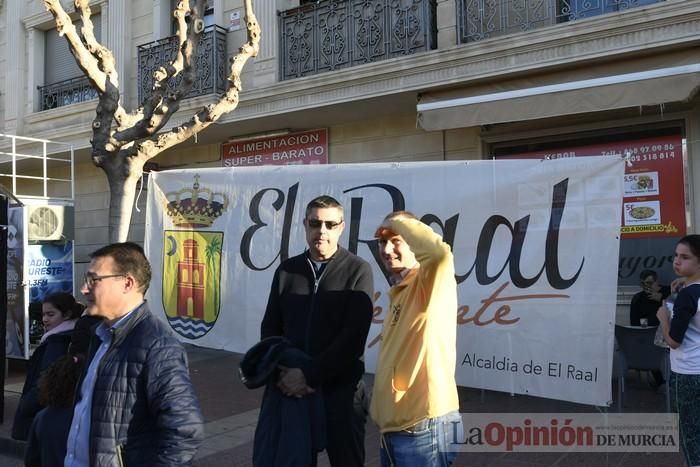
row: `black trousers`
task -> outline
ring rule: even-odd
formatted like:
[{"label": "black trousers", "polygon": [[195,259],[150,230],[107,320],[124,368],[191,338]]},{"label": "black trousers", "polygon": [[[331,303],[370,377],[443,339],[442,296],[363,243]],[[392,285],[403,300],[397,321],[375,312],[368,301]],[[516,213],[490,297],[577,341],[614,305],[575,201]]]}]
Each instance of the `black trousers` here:
[{"label": "black trousers", "polygon": [[365,425],[367,416],[365,388],[361,380],[359,384],[345,384],[323,387],[323,397],[326,416],[326,423],[327,445],[326,450],[332,467],[359,467],[364,465],[365,457],[364,441],[365,435]]}]

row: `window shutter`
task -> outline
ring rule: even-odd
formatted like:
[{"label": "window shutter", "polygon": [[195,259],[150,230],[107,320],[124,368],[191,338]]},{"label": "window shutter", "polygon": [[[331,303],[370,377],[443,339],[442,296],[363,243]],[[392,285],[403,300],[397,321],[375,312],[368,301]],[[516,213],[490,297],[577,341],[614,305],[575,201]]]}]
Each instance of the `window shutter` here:
[{"label": "window shutter", "polygon": [[[84,76],[70,52],[68,42],[65,37],[60,37],[55,28],[45,32],[45,60],[44,85],[50,85],[68,79]],[[101,16],[98,14],[90,16],[93,23],[95,37],[99,41],[101,38]],[[74,23],[79,32],[82,23],[78,20]]]}]

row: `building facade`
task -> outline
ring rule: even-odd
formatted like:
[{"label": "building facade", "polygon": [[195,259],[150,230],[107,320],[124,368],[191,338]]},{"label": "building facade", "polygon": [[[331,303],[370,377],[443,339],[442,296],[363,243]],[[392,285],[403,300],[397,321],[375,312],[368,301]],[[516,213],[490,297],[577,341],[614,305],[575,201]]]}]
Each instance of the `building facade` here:
[{"label": "building facade", "polygon": [[[585,147],[624,152],[645,144],[673,144],[683,164],[675,182],[685,187],[684,199],[675,206],[684,216],[677,233],[700,231],[700,204],[695,201],[693,185],[700,177],[700,0],[326,0],[300,3],[294,0],[256,0],[254,7],[262,29],[261,53],[245,67],[240,106],[192,140],[153,159],[156,169],[223,166],[222,143],[254,137],[327,128],[329,163],[430,161],[508,157],[517,154],[532,157],[566,157]],[[89,145],[96,96],[78,70],[42,1],[0,1],[0,133],[43,138],[72,144],[76,150],[75,235],[76,262],[87,263],[87,253],[108,242],[107,230],[109,198],[105,176],[90,162]],[[172,52],[171,0],[92,0],[96,34],[115,54],[125,108],[135,108],[149,89],[152,73]],[[208,3],[195,88],[172,121],[182,122],[224,90],[227,61],[245,40],[243,3],[238,0],[213,0]],[[621,284],[629,284],[644,264],[662,269],[660,261],[676,238],[673,234],[632,237],[626,252],[641,259],[634,268],[621,269]],[[130,238],[143,242],[144,209],[134,213]],[[137,205],[145,206],[143,195]]]}]

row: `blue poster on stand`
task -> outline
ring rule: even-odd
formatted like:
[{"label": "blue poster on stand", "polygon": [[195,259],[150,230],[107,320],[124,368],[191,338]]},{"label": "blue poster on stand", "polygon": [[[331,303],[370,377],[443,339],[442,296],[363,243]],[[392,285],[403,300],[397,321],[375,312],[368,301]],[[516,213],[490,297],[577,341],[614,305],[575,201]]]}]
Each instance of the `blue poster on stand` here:
[{"label": "blue poster on stand", "polygon": [[41,304],[51,293],[62,292],[73,294],[73,241],[62,243],[48,243],[27,245],[25,257],[25,278],[28,288],[28,303],[30,328],[29,335],[30,344],[36,344],[43,333],[43,327],[41,317]]},{"label": "blue poster on stand", "polygon": [[59,244],[36,244],[27,246],[26,257],[26,280],[29,287],[29,303],[42,302],[49,294],[57,292],[64,292],[72,294],[73,290],[73,241]]}]

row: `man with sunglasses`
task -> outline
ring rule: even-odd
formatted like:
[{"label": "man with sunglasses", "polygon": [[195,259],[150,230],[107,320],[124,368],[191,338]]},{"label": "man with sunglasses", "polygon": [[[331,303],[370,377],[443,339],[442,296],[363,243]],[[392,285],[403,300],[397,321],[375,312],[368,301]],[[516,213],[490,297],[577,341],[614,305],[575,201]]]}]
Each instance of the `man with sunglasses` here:
[{"label": "man with sunglasses", "polygon": [[343,209],[340,203],[332,197],[323,195],[313,199],[306,207],[304,225],[308,249],[303,253],[282,262],[275,273],[264,317],[261,326],[261,339],[281,335],[310,357],[308,363],[299,368],[280,368],[276,388],[286,396],[299,398],[316,391],[321,391],[325,410],[326,448],[332,467],[364,465],[364,427],[366,415],[354,407],[355,394],[364,371],[363,354],[373,312],[373,282],[371,268],[367,262],[338,245],[344,226]]},{"label": "man with sunglasses", "polygon": [[203,438],[203,418],[189,375],[185,350],[164,322],[152,315],[143,297],[151,281],[151,267],[140,246],[133,243],[116,243],[99,249],[90,255],[91,260],[81,291],[87,302],[87,314],[103,318],[103,322],[96,327],[90,343],[85,370],[78,385],[72,422],[67,443],[66,467],[87,467],[95,465],[138,465],[161,466],[189,465]]}]

